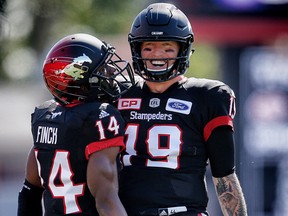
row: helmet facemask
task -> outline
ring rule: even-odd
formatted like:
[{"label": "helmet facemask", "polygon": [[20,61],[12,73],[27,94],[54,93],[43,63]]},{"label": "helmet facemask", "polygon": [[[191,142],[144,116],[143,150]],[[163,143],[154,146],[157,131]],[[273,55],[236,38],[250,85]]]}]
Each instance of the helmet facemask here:
[{"label": "helmet facemask", "polygon": [[[142,58],[140,48],[142,43],[137,42],[132,43],[131,41],[130,43],[133,56],[132,58],[133,62],[133,66],[136,74],[140,75],[144,79],[151,82],[160,82],[167,81],[182,74],[184,74],[189,66],[189,59],[190,55],[194,52],[191,45],[187,47],[185,43],[178,42],[180,46],[177,58],[158,58],[160,59],[152,58]],[[158,70],[156,69],[149,69],[147,63],[150,62],[158,62],[156,61],[162,62],[163,68]],[[148,41],[153,41],[152,39]],[[159,41],[158,39],[154,41]],[[171,64],[171,60],[173,63]],[[173,41],[172,39],[169,40]]]},{"label": "helmet facemask", "polygon": [[89,79],[89,82],[91,89],[90,95],[87,98],[88,101],[95,97],[95,93],[97,92],[97,100],[103,101],[110,102],[116,101],[121,95],[127,92],[129,88],[133,85],[134,81],[134,76],[130,65],[127,60],[122,60],[121,57],[116,54],[114,48],[110,47],[108,50],[108,55],[105,62],[96,70],[92,73]]}]

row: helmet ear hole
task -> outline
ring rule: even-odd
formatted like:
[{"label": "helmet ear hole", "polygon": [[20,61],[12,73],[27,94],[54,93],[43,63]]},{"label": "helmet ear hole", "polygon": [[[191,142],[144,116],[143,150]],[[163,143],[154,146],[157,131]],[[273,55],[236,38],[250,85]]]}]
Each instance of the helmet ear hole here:
[{"label": "helmet ear hole", "polygon": [[[128,41],[130,45],[133,65],[135,73],[146,79],[144,80],[159,82],[166,81],[185,73],[189,64],[189,59],[191,55],[192,45],[194,40],[194,36],[190,22],[184,13],[173,5],[168,3],[155,3],[150,5],[139,13],[134,20],[128,35]],[[156,73],[152,74],[144,67],[143,60],[140,54],[140,44],[145,41],[175,41],[182,45],[179,51],[178,56],[172,68],[166,71],[166,77],[162,73],[160,77]]]},{"label": "helmet ear hole", "polygon": [[[43,74],[44,80],[48,89],[52,94],[60,103],[67,104],[88,101],[100,100],[105,97],[106,102],[108,97],[111,100],[116,100],[123,92],[118,91],[116,92],[113,85],[104,87],[98,83],[106,81],[108,83],[110,83],[106,80],[116,79],[116,76],[120,75],[124,77],[124,73],[129,74],[126,78],[127,83],[135,83],[131,78],[132,71],[128,62],[121,59],[115,52],[115,48],[109,45],[95,37],[87,34],[73,34],[65,37],[58,41],[50,50],[47,55],[43,65]],[[115,65],[115,71],[110,77],[99,69],[107,66],[107,64]],[[123,68],[117,65],[125,61],[125,67]]]}]

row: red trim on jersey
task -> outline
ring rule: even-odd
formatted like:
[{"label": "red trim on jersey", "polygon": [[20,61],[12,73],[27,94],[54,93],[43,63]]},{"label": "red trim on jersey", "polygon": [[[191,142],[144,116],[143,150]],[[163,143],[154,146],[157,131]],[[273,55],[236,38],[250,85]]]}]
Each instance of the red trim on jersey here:
[{"label": "red trim on jersey", "polygon": [[108,139],[103,141],[93,142],[86,146],[85,153],[87,161],[88,160],[90,155],[95,152],[98,151],[102,150],[106,148],[112,147],[116,147],[119,146],[120,148],[120,152],[125,149],[124,138],[123,136],[118,136],[120,137],[111,138],[113,139]]},{"label": "red trim on jersey", "polygon": [[217,127],[227,125],[227,126],[231,126],[233,131],[233,121],[231,117],[229,116],[220,116],[218,117],[213,119],[209,122],[208,122],[204,128],[204,140],[207,141],[211,134],[213,130]]}]

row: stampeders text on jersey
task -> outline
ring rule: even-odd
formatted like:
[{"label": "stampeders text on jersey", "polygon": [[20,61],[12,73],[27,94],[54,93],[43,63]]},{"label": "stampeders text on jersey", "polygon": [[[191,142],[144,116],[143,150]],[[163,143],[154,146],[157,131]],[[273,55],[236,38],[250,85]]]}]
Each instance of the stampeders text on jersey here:
[{"label": "stampeders text on jersey", "polygon": [[133,110],[130,114],[130,119],[133,120],[135,119],[140,120],[147,120],[149,122],[151,120],[164,120],[162,121],[168,120],[172,120],[173,117],[172,114],[160,113],[162,112],[154,113],[141,113],[134,111]]}]

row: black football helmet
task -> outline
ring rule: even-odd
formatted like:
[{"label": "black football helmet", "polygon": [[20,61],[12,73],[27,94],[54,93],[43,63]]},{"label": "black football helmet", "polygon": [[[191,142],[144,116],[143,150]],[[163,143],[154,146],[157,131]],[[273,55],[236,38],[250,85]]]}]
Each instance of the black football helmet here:
[{"label": "black football helmet", "polygon": [[134,84],[134,78],[130,64],[126,61],[121,59],[115,52],[115,48],[93,36],[80,33],[67,36],[58,41],[51,49],[47,55],[43,65],[43,72],[44,80],[49,90],[58,102],[66,104],[97,100],[110,102],[115,101]]},{"label": "black football helmet", "polygon": [[[130,33],[128,35],[128,40],[131,48],[133,68],[135,72],[146,80],[154,82],[163,82],[185,73],[189,65],[189,60],[190,56],[194,51],[192,44],[194,40],[194,36],[190,22],[184,13],[173,5],[168,3],[155,3],[150,5],[139,13],[136,17],[131,27]],[[160,71],[159,70],[155,71],[148,70],[144,62],[151,60],[152,59],[143,59],[141,56],[141,43],[145,41],[175,41],[179,43],[180,49],[177,58],[173,59],[159,59],[168,63],[168,60],[175,60],[173,66]]]}]

